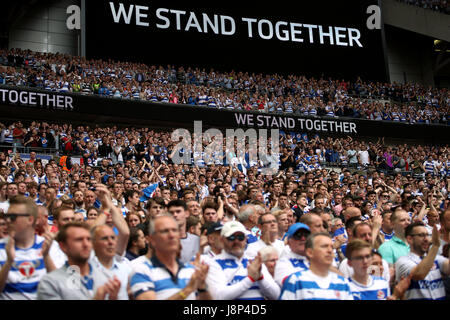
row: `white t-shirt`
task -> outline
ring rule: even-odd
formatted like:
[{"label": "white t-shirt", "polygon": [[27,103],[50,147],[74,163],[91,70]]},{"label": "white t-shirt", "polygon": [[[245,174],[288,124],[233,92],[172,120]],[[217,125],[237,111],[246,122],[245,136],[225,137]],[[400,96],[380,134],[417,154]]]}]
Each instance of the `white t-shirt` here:
[{"label": "white t-shirt", "polygon": [[[268,246],[263,240],[259,239],[259,240],[248,245],[248,246],[245,252],[245,257],[251,260],[255,258],[260,250],[265,247]],[[271,245],[277,250],[278,254],[280,258],[285,248],[284,242],[278,239],[276,239]]]},{"label": "white t-shirt", "polygon": [[61,250],[58,242],[57,241],[53,241],[50,248],[49,253],[50,256],[54,264],[57,269],[61,268],[65,263],[67,260],[67,255]]},{"label": "white t-shirt", "polygon": [[[346,278],[350,278],[354,275],[354,271],[352,267],[348,265],[348,259],[346,258],[341,262],[339,266],[339,270]],[[381,275],[376,275],[381,277],[389,282],[390,280],[389,264],[383,259],[382,258],[383,270],[383,274]]]},{"label": "white t-shirt", "polygon": [[7,200],[8,201],[0,202],[0,212],[6,213],[8,211],[9,207],[9,201]]},{"label": "white t-shirt", "polygon": [[365,151],[359,151],[358,154],[360,158],[363,165],[368,165],[370,163],[369,158],[369,154],[367,150],[363,150]]}]

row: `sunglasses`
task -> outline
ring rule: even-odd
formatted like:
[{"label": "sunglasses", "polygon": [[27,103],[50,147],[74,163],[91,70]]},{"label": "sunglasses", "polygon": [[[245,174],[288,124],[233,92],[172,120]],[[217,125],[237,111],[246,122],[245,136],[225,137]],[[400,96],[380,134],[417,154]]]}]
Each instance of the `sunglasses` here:
[{"label": "sunglasses", "polygon": [[237,235],[232,235],[226,239],[231,242],[236,240],[237,238],[240,241],[244,241],[246,237],[245,236],[244,234],[241,234]]},{"label": "sunglasses", "polygon": [[18,218],[16,217],[25,216],[30,216],[30,214],[26,213],[8,213],[3,215],[5,219],[9,219],[13,222]]},{"label": "sunglasses", "polygon": [[297,232],[291,237],[295,240],[301,240],[303,238],[307,238],[310,234],[310,232],[306,230],[302,230]]}]

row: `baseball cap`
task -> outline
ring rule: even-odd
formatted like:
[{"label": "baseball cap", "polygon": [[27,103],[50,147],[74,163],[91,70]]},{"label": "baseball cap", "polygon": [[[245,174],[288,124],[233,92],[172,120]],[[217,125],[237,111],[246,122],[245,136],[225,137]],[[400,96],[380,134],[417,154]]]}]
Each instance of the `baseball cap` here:
[{"label": "baseball cap", "polygon": [[310,231],[310,227],[305,224],[301,223],[296,223],[292,225],[291,225],[288,230],[286,234],[289,239],[299,230],[301,229],[305,229],[309,231]]},{"label": "baseball cap", "polygon": [[237,232],[241,232],[245,234],[246,234],[246,229],[240,222],[236,221],[229,221],[223,225],[221,232],[221,236],[228,237],[232,235]]},{"label": "baseball cap", "polygon": [[219,222],[215,222],[208,226],[207,230],[206,235],[209,235],[217,231],[221,231],[223,227],[223,224]]}]

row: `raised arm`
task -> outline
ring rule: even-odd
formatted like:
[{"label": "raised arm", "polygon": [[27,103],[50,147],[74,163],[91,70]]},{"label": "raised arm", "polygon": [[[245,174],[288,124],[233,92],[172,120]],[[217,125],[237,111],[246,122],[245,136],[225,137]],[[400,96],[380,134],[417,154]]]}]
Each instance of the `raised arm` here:
[{"label": "raised arm", "polygon": [[102,204],[102,210],[108,211],[111,215],[112,221],[118,231],[118,239],[117,244],[116,251],[119,255],[123,255],[126,249],[128,242],[130,231],[128,226],[123,216],[121,211],[114,205],[112,201],[111,194],[107,187],[101,184],[96,184],[97,194]]},{"label": "raised arm", "polygon": [[432,237],[432,245],[428,253],[416,267],[411,270],[412,280],[418,281],[419,280],[424,280],[427,275],[433,266],[440,246],[440,234],[435,224],[433,228]]}]

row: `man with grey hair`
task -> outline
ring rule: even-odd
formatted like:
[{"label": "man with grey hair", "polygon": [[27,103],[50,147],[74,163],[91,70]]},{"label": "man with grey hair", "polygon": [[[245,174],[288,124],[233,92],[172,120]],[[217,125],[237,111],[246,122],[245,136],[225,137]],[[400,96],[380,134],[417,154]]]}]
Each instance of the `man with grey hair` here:
[{"label": "man with grey hair", "polygon": [[257,224],[258,219],[258,215],[254,205],[249,204],[245,204],[240,208],[238,213],[236,216],[239,222],[243,224],[246,230],[247,244],[250,244],[255,242],[258,241],[258,237],[252,230]]},{"label": "man with grey hair", "polygon": [[128,295],[127,291],[129,274],[130,276],[132,269],[129,261],[120,255],[117,254],[117,237],[112,228],[107,225],[100,225],[94,227],[91,232],[92,243],[95,255],[91,256],[90,263],[101,271],[97,281],[100,286],[108,282],[109,279],[115,276],[120,281],[121,285],[118,295],[118,300],[128,300]]},{"label": "man with grey hair", "polygon": [[180,230],[177,222],[172,215],[163,213],[157,216],[149,221],[149,243],[152,249],[147,254],[133,260],[131,264],[133,270],[130,279],[130,290],[136,300],[183,300],[187,299],[191,300],[196,299],[196,293],[199,300],[209,300],[211,297],[206,288],[205,280],[209,269],[208,265],[197,264],[197,268],[188,263],[182,263],[178,258],[180,251]]},{"label": "man with grey hair", "polygon": [[61,184],[58,178],[52,178],[54,179],[49,179],[49,187],[51,187],[55,189],[56,191],[56,198],[59,198],[65,194],[62,192],[61,191]]},{"label": "man with grey hair", "polygon": [[318,232],[307,237],[306,244],[306,255],[310,263],[309,269],[304,271],[299,271],[292,274],[284,281],[280,296],[280,300],[354,300],[350,288],[349,283],[347,279],[331,271],[330,268],[334,260],[333,247],[333,243],[329,234],[325,232]]}]

